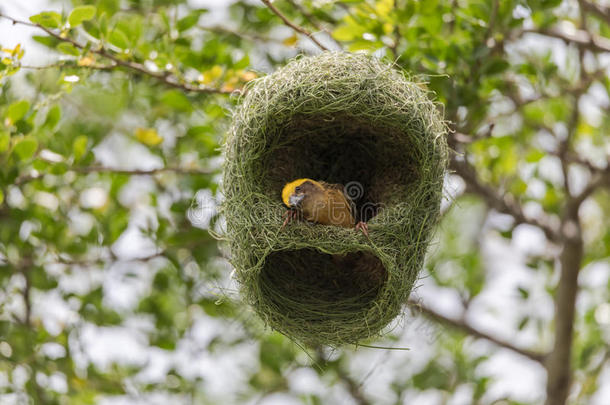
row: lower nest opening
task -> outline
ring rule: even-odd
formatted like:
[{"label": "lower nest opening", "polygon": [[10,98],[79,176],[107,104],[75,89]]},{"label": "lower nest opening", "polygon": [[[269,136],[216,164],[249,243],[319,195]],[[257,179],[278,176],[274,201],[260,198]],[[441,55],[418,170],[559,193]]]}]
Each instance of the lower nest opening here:
[{"label": "lower nest opening", "polygon": [[298,178],[308,178],[344,185],[346,192],[356,206],[355,219],[359,221],[368,221],[376,215],[379,209],[399,190],[406,190],[411,183],[418,179],[420,168],[405,141],[404,133],[397,129],[375,125],[349,113],[330,115],[294,116],[285,127],[278,129],[281,133],[276,139],[281,140],[276,144],[267,146],[268,156],[264,161],[266,177],[264,182],[265,186],[271,194],[279,196],[284,184]]},{"label": "lower nest opening", "polygon": [[370,309],[388,279],[388,274],[380,259],[369,252],[361,251],[334,255],[323,253],[315,249],[301,249],[273,252],[266,259],[258,280],[261,292],[260,303],[276,313],[280,313],[291,321],[301,321],[311,324],[325,324],[334,320],[353,319],[353,315],[361,315]]}]

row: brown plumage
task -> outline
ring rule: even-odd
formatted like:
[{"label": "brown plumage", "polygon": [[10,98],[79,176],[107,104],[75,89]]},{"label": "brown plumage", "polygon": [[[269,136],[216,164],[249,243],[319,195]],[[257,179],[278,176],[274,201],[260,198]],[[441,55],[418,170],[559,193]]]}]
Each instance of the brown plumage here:
[{"label": "brown plumage", "polygon": [[331,184],[304,178],[295,180],[285,185],[282,192],[283,203],[291,209],[286,214],[286,219],[283,223],[282,228],[292,219],[297,219],[299,212],[305,220],[325,225],[332,225],[344,227],[355,227],[368,236],[368,228],[364,222],[360,222],[356,224],[353,212],[353,205],[344,193],[344,187],[339,184]]}]

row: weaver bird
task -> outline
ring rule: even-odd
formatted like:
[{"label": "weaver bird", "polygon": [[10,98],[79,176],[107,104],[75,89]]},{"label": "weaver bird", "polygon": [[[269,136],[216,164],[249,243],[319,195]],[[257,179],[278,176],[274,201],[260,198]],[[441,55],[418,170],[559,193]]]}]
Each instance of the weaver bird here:
[{"label": "weaver bird", "polygon": [[286,184],[283,189],[282,194],[282,199],[284,203],[289,209],[285,214],[285,220],[282,226],[282,230],[292,219],[296,219],[300,214],[305,219],[309,221],[325,225],[332,225],[344,227],[354,227],[368,236],[368,227],[366,223],[361,221],[356,223],[353,213],[353,205],[344,192],[344,187],[339,184],[331,184],[304,178],[295,180]]}]

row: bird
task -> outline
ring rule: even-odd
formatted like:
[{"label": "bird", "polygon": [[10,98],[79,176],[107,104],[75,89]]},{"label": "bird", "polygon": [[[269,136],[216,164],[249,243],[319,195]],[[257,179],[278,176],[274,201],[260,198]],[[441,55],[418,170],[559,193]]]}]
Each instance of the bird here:
[{"label": "bird", "polygon": [[356,223],[354,213],[354,205],[345,194],[343,184],[332,184],[307,178],[300,178],[285,184],[282,191],[282,199],[288,209],[284,215],[285,219],[281,229],[285,227],[290,221],[301,216],[308,221],[325,225],[331,225],[343,227],[354,227],[368,237],[368,225],[363,220]]}]

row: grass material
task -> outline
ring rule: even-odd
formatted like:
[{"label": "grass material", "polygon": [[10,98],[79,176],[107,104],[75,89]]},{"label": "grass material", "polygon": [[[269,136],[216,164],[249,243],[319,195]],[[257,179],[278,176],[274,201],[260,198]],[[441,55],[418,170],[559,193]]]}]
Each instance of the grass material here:
[{"label": "grass material", "polygon": [[[436,105],[430,99],[424,85],[412,81],[389,65],[369,56],[337,52],[325,52],[317,56],[297,58],[270,75],[251,82],[235,113],[225,146],[226,159],[223,186],[226,199],[223,205],[232,260],[243,297],[269,326],[302,343],[334,346],[356,343],[376,336],[401,312],[421,268],[430,238],[438,219],[443,179],[447,162],[446,127]],[[370,239],[353,229],[295,221],[280,231],[285,209],[280,198],[284,183],[303,177],[354,186],[358,220],[368,220]]]}]

